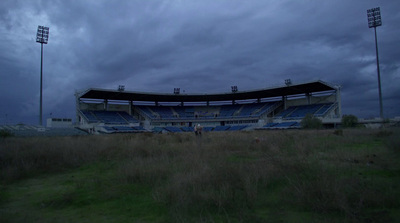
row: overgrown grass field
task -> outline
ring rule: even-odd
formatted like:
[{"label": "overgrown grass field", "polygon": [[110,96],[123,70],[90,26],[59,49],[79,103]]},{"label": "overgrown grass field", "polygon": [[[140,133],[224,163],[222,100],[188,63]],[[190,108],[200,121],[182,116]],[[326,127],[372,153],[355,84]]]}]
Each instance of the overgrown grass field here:
[{"label": "overgrown grass field", "polygon": [[258,131],[250,132],[220,132],[206,133],[200,139],[189,133],[169,134],[139,134],[63,137],[51,137],[24,138],[12,137],[0,138],[0,222],[213,222],[400,222],[400,129],[371,130],[363,129],[346,129],[342,132],[333,130]]}]

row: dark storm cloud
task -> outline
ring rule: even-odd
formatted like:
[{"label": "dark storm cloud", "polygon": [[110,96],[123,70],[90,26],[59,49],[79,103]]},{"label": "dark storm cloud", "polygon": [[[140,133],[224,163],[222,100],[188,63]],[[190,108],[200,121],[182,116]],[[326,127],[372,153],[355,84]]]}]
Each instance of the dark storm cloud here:
[{"label": "dark storm cloud", "polygon": [[343,114],[351,113],[365,117],[378,115],[378,91],[373,30],[368,28],[366,10],[380,5],[383,19],[383,26],[378,28],[378,35],[385,115],[399,115],[400,51],[397,45],[399,33],[400,3],[393,1],[307,1],[145,1],[5,1],[0,2],[0,64],[2,108],[0,112],[0,123],[7,116],[8,122],[36,122],[39,106],[40,45],[34,42],[37,25],[50,26],[49,44],[44,46],[44,115],[74,117],[74,92],[91,87],[114,88],[121,84],[125,85],[127,90],[151,92],[172,92],[173,88],[179,87],[187,93],[205,93],[228,92],[231,85],[238,85],[239,90],[250,90],[279,85],[287,78],[291,78],[294,83],[320,79],[324,81],[342,86]]}]

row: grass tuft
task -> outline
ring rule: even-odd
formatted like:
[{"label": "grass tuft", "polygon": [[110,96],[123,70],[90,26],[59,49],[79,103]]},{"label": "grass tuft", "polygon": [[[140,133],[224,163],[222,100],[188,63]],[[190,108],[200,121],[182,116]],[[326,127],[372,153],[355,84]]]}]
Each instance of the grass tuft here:
[{"label": "grass tuft", "polygon": [[346,134],[332,134],[331,130],[228,132],[205,133],[200,139],[189,133],[171,134],[131,134],[77,137],[35,138],[22,138],[8,137],[0,140],[0,222],[64,222],[94,221],[99,222],[301,222],[379,222],[398,221],[400,216],[396,214],[400,209],[399,197],[400,167],[398,161],[400,141],[400,131],[396,129],[380,130],[346,129]]}]

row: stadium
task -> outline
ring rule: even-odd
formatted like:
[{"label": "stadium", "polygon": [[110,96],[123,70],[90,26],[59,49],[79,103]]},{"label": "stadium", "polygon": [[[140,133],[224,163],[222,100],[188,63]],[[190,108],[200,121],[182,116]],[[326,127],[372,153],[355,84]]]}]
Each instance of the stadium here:
[{"label": "stadium", "polygon": [[78,128],[93,134],[148,132],[188,132],[193,131],[193,126],[199,124],[204,127],[204,131],[232,131],[262,129],[292,129],[301,128],[300,122],[308,114],[318,117],[326,127],[333,127],[340,123],[341,113],[341,107],[340,86],[330,84],[320,80],[302,83],[294,84],[289,80],[285,80],[285,85],[276,87],[247,91],[238,91],[236,86],[232,86],[232,91],[227,93],[205,94],[181,94],[180,89],[174,89],[174,93],[168,94],[125,91],[124,86],[120,86],[117,90],[98,89],[92,88],[76,93],[76,120]]}]

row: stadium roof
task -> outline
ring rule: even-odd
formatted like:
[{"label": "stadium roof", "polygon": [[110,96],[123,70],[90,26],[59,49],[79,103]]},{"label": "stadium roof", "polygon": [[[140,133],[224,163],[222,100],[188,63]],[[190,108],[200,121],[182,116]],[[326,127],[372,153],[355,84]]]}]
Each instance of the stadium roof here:
[{"label": "stadium roof", "polygon": [[293,85],[249,91],[239,91],[235,93],[200,94],[171,94],[151,93],[141,92],[123,91],[99,89],[91,88],[80,94],[79,98],[86,99],[105,99],[110,100],[133,101],[146,101],[169,102],[193,102],[216,101],[242,100],[274,97],[296,95],[310,93],[329,91],[336,90],[336,88],[322,81],[316,81],[299,84],[293,84]]}]

